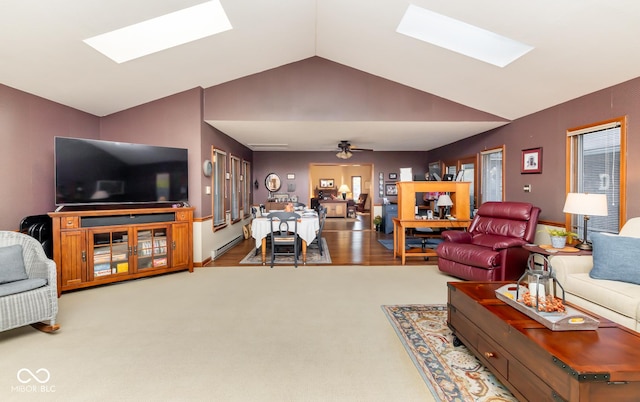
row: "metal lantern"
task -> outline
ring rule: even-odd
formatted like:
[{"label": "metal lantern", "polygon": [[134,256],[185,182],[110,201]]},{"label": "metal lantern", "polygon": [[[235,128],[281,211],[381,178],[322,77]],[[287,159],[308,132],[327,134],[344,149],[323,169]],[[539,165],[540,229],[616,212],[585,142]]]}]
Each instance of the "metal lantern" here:
[{"label": "metal lantern", "polygon": [[[527,269],[519,279],[517,283],[516,292],[516,300],[522,302],[526,305],[536,309],[539,312],[551,312],[556,311],[556,298],[561,298],[557,293],[556,285],[561,291],[562,306],[565,304],[565,295],[564,289],[555,277],[550,260],[544,255],[532,253],[529,257],[527,263]],[[521,295],[520,293],[521,287],[529,290]]]}]

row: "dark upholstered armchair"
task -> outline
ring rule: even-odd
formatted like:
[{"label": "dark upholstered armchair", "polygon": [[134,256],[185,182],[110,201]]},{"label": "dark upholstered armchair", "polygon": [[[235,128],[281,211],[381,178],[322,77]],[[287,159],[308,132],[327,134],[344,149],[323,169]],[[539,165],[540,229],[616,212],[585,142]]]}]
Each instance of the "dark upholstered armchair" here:
[{"label": "dark upholstered armchair", "polygon": [[445,231],[442,235],[444,241],[437,247],[438,261],[438,266],[441,271],[456,277],[468,280],[485,281],[494,281],[517,280],[525,270],[529,252],[520,246],[534,241],[540,209],[528,203],[514,202],[488,202],[481,205],[467,232],[457,231]]},{"label": "dark upholstered armchair", "polygon": [[368,196],[368,194],[366,193],[361,193],[356,203],[356,208],[357,212],[365,212],[366,210],[366,204]]}]

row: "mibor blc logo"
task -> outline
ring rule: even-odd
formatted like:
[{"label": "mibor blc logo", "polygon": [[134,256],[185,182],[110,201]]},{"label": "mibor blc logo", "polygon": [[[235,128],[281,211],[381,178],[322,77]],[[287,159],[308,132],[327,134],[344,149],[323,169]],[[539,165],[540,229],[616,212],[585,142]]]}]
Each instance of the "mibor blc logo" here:
[{"label": "mibor blc logo", "polygon": [[27,368],[20,368],[16,374],[16,378],[21,385],[12,386],[10,391],[15,392],[42,393],[55,392],[55,386],[48,384],[51,377],[49,370],[42,368],[35,370],[35,372]]}]

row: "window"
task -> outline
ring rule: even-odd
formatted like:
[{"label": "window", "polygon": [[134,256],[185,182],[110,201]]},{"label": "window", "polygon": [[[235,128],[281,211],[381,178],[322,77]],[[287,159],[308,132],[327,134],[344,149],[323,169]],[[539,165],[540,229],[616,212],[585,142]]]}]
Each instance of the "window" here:
[{"label": "window", "polygon": [[[567,130],[567,170],[569,177],[567,184],[567,192],[603,194],[607,196],[608,216],[590,216],[588,226],[588,239],[591,232],[599,232],[618,233],[620,228],[624,224],[626,191],[626,183],[623,179],[626,171],[626,119],[623,117],[593,125]],[[567,226],[574,228],[577,233],[583,233],[584,220],[582,215],[567,214]]]},{"label": "window", "polygon": [[476,207],[475,182],[475,178],[476,156],[465,158],[458,161],[459,169],[455,179],[466,182],[470,182],[470,203],[471,213]]},{"label": "window", "polygon": [[231,155],[230,158],[231,163],[230,188],[231,214],[231,222],[234,223],[240,220],[241,196],[241,184],[240,179],[241,173],[240,169],[241,165],[241,161],[237,156]]},{"label": "window", "polygon": [[360,176],[352,176],[351,179],[351,183],[352,197],[355,201],[356,200],[358,199],[361,193],[362,189],[362,177]]},{"label": "window", "polygon": [[480,179],[481,185],[481,191],[480,195],[482,203],[489,201],[503,201],[503,181],[504,175],[503,170],[504,166],[503,161],[504,147],[501,147],[481,152],[481,175]]},{"label": "window", "polygon": [[212,178],[213,198],[212,202],[213,216],[213,224],[214,230],[220,229],[226,225],[225,218],[225,203],[227,195],[226,192],[226,182],[225,178],[226,174],[227,153],[219,149],[212,148]]},{"label": "window", "polygon": [[252,184],[250,162],[243,160],[242,163],[242,178],[241,182],[242,186],[242,207],[244,211],[245,217],[251,213],[251,196],[252,192],[251,188]]}]

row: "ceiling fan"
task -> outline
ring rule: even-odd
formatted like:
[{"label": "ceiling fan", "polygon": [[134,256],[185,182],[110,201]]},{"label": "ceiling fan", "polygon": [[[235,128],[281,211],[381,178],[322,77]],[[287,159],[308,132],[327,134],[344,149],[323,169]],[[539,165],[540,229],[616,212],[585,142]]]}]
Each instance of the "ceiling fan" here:
[{"label": "ceiling fan", "polygon": [[353,155],[351,151],[373,151],[373,149],[360,148],[352,146],[348,141],[344,140],[342,140],[338,145],[339,151],[336,155],[338,158],[343,159],[348,159]]}]

